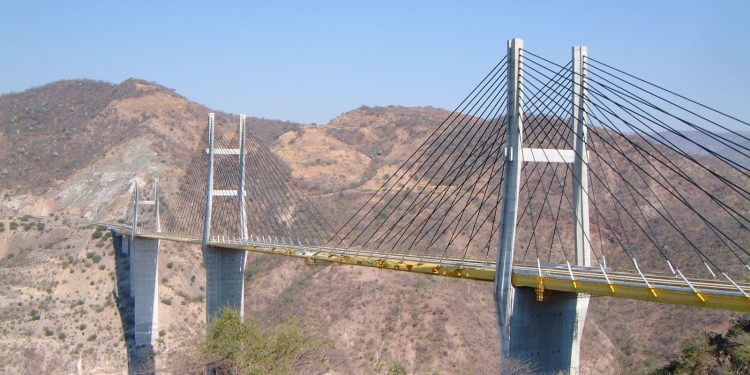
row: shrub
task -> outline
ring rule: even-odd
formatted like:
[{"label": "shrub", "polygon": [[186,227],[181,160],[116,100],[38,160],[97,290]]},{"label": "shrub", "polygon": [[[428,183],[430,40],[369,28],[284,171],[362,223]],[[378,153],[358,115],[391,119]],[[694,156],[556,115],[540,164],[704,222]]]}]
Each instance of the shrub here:
[{"label": "shrub", "polygon": [[97,337],[97,335],[95,334],[90,335],[87,339],[87,341],[92,342],[90,341],[95,341]]},{"label": "shrub", "polygon": [[67,337],[65,333],[64,332],[60,332],[60,334],[59,332],[57,338],[64,341],[66,338]]},{"label": "shrub", "polygon": [[408,375],[407,371],[405,367],[401,362],[397,361],[392,361],[388,367],[387,375]]},{"label": "shrub", "polygon": [[719,334],[707,334],[702,338],[692,338],[684,340],[681,344],[680,351],[670,363],[654,370],[651,374],[657,375],[668,374],[745,374],[750,373],[750,321],[739,317],[725,335]]},{"label": "shrub", "polygon": [[276,326],[266,326],[252,319],[242,320],[238,310],[224,309],[220,316],[216,318],[210,328],[208,337],[205,343],[201,345],[199,354],[201,362],[214,365],[217,373],[270,374],[280,374],[299,373],[303,357],[317,345],[302,331],[302,326],[298,321],[293,319]]},{"label": "shrub", "polygon": [[44,332],[45,336],[51,336],[55,333],[49,328],[44,328]]}]

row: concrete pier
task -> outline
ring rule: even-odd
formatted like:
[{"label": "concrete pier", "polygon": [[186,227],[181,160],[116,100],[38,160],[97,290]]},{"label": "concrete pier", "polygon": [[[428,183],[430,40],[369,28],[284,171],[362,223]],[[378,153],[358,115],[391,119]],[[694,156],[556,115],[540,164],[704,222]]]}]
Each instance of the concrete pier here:
[{"label": "concrete pier", "polygon": [[136,346],[153,345],[158,333],[158,305],[159,301],[158,288],[158,252],[160,241],[156,239],[143,238],[135,237],[131,244],[130,259],[130,285],[131,293],[134,303],[134,333]]},{"label": "concrete pier", "polygon": [[243,250],[229,249],[210,246],[207,246],[203,253],[207,275],[206,284],[207,317],[208,321],[220,313],[222,307],[228,307],[239,310],[242,317],[244,309],[244,275],[246,260],[246,252]]},{"label": "concrete pier", "polygon": [[578,297],[576,293],[545,291],[544,301],[537,301],[534,288],[519,287],[515,289],[513,300],[513,312],[510,321],[510,337],[504,343],[510,347],[504,349],[507,356],[526,362],[534,364],[537,371],[542,374],[579,374],[579,360],[580,336],[586,316],[577,313]]}]

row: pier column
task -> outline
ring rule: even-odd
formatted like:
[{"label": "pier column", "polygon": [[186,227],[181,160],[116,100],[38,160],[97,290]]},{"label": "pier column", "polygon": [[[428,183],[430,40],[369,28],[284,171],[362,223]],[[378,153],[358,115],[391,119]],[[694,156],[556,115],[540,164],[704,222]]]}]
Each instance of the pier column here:
[{"label": "pier column", "polygon": [[136,346],[153,345],[158,333],[158,253],[160,240],[147,238],[135,237],[131,244],[130,263],[130,283],[131,293],[134,303],[134,333]]},{"label": "pier column", "polygon": [[246,260],[246,251],[242,250],[224,248],[211,246],[207,246],[203,253],[207,275],[206,284],[207,317],[211,319],[220,313],[222,307],[227,307],[239,310],[242,316],[244,309],[244,275]]}]

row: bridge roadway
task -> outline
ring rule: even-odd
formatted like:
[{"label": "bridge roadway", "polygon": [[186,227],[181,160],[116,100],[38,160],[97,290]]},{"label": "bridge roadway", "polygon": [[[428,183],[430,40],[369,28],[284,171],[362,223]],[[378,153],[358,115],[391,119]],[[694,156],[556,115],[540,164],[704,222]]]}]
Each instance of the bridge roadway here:
[{"label": "bridge roadway", "polygon": [[[548,298],[571,298],[569,294],[554,293],[554,291],[576,293],[580,295],[605,296],[662,303],[697,306],[750,313],[750,284],[744,283],[733,284],[722,279],[692,279],[689,284],[678,276],[616,271],[592,267],[569,266],[565,264],[548,264],[516,263],[513,267],[512,283],[516,287],[535,287],[539,301]],[[242,240],[214,235],[209,242],[209,246],[237,249],[255,252],[297,257],[312,260],[370,267],[492,282],[495,278],[495,260],[481,260],[450,258],[427,254],[397,254],[347,248],[270,243],[262,240]],[[162,233],[140,233],[136,236],[187,243],[201,244],[201,238],[193,236]],[[126,236],[131,235],[133,229],[120,225],[99,223]]]}]

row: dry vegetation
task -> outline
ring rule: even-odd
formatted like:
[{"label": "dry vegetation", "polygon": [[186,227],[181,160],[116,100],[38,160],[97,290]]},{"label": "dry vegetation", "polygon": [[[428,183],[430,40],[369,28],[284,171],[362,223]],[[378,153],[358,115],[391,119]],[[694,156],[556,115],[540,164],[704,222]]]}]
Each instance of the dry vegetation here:
[{"label": "dry vegetation", "polygon": [[[109,236],[88,224],[91,219],[118,221],[126,214],[132,179],[147,183],[159,177],[166,196],[175,192],[195,142],[202,137],[207,109],[155,84],[130,79],[118,85],[88,81],[64,81],[0,98],[0,215],[0,358],[9,372],[74,373],[79,366],[87,373],[121,373],[127,366],[127,350],[122,322],[128,315],[118,307],[115,262]],[[304,262],[264,255],[250,255],[246,280],[246,314],[262,325],[277,325],[293,318],[305,323],[308,334],[326,342],[316,355],[330,374],[371,373],[494,373],[499,367],[499,345],[490,284],[367,269]],[[363,108],[341,115],[326,126],[305,126],[287,122],[250,118],[250,127],[291,167],[293,175],[333,222],[341,223],[373,192],[426,135],[446,117],[446,111],[428,108]],[[727,313],[600,298],[592,300],[584,335],[583,362],[585,373],[640,373],[663,365],[679,348],[680,339],[726,330],[735,316]],[[168,358],[188,351],[185,338],[204,330],[204,273],[199,248],[164,242],[160,256],[160,330],[156,348],[158,367],[169,369]],[[218,121],[236,121],[236,117],[220,113]]]}]

